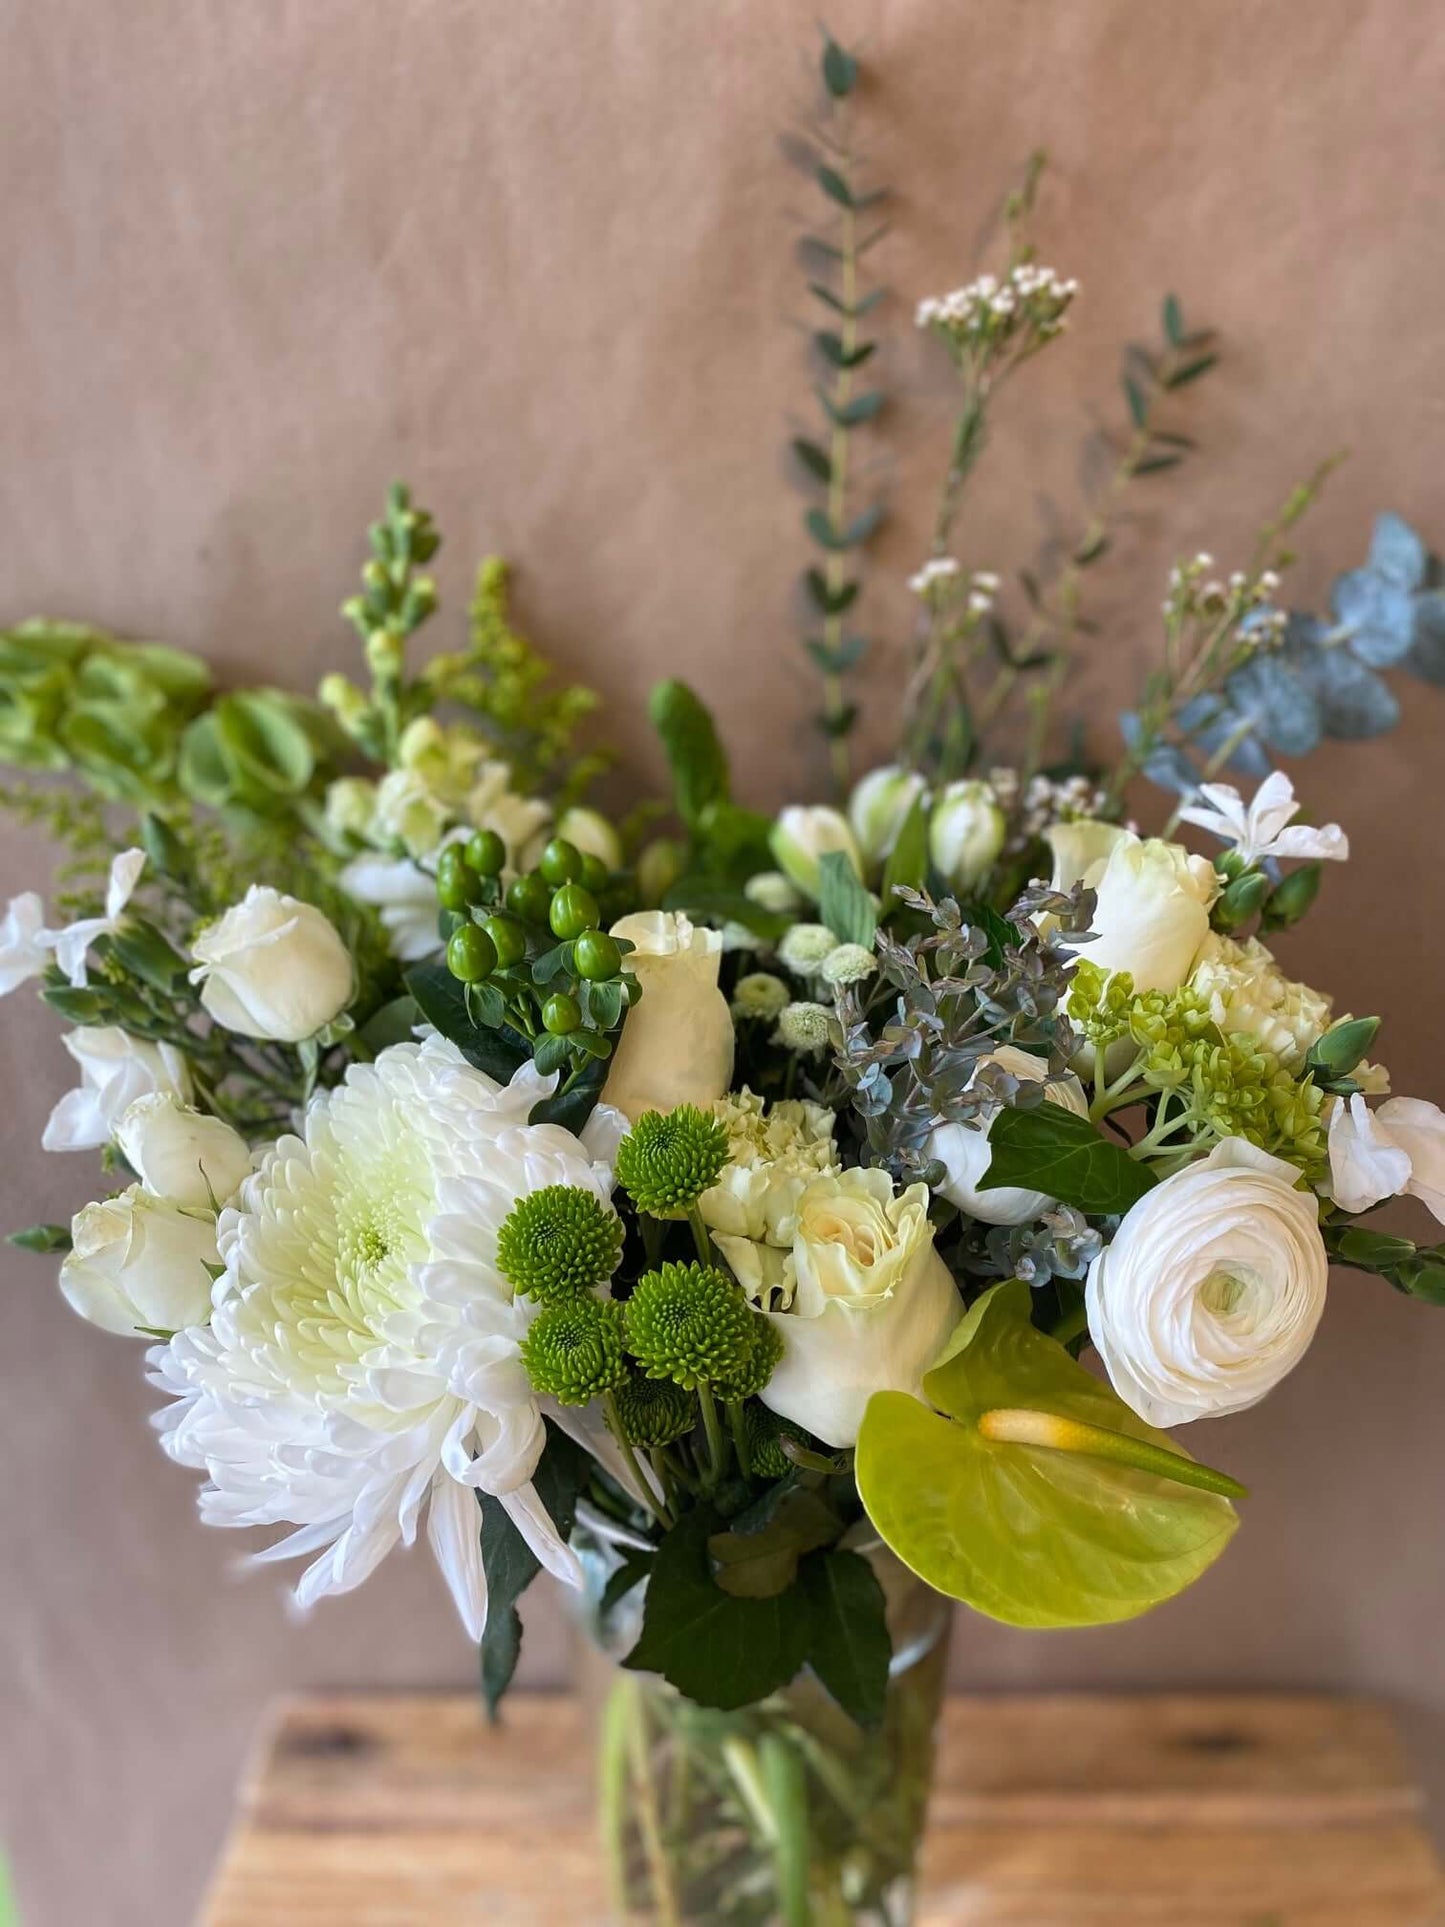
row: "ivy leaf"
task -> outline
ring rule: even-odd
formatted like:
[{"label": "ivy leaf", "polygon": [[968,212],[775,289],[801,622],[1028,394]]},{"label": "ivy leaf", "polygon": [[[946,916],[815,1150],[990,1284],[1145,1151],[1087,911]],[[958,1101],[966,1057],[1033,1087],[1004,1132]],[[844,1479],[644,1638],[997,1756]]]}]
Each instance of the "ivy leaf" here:
[{"label": "ivy leaf", "polygon": [[832,465],[828,454],[817,444],[807,439],[799,437],[793,439],[791,446],[796,456],[803,465],[817,480],[826,485],[832,478]]},{"label": "ivy leaf", "polygon": [[877,928],[877,914],[872,897],[863,884],[847,855],[840,851],[830,851],[821,858],[819,868],[819,912],[821,920],[841,943],[859,944],[871,948]]},{"label": "ivy leaf", "polygon": [[979,1188],[987,1190],[1010,1186],[1037,1190],[1088,1214],[1122,1213],[1146,1194],[1156,1182],[1154,1175],[1115,1141],[1104,1137],[1090,1120],[1047,1101],[1033,1109],[1004,1108],[996,1116],[989,1131],[990,1164]]},{"label": "ivy leaf", "polygon": [[855,1552],[838,1549],[813,1553],[802,1562],[801,1583],[810,1622],[808,1660],[824,1687],[857,1724],[868,1728],[880,1724],[884,1714],[892,1646],[886,1618],[886,1601],[881,1584],[868,1561]]},{"label": "ivy leaf", "polygon": [[5,1242],[17,1248],[38,1254],[68,1253],[72,1247],[72,1236],[70,1225],[47,1223],[39,1223],[7,1235]]},{"label": "ivy leaf", "polygon": [[824,83],[830,95],[835,99],[845,98],[855,87],[858,76],[858,62],[829,36],[825,41],[821,67]]},{"label": "ivy leaf", "polygon": [[[487,1621],[480,1648],[481,1681],[490,1719],[496,1720],[501,1699],[513,1676],[520,1651],[522,1628],[515,1604],[540,1570],[540,1563],[500,1500],[491,1494],[479,1493],[481,1512],[481,1547],[488,1594]],[[572,1529],[577,1498],[591,1473],[590,1459],[575,1442],[547,1419],[547,1442],[533,1478],[534,1489],[561,1536],[566,1540]]]},{"label": "ivy leaf", "polygon": [[649,701],[649,716],[662,742],[671,769],[678,812],[686,824],[693,827],[708,804],[730,797],[729,765],[710,712],[689,686],[674,678],[656,685]]}]

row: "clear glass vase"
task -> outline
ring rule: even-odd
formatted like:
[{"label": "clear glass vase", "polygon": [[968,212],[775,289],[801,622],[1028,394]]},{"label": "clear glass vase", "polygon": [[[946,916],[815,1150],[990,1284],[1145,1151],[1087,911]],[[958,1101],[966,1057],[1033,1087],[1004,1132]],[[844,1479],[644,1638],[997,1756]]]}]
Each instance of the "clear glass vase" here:
[{"label": "clear glass vase", "polygon": [[880,1727],[865,1732],[846,1715],[806,1669],[786,1689],[734,1713],[696,1706],[657,1676],[620,1668],[641,1627],[643,1585],[605,1611],[605,1588],[629,1548],[630,1534],[589,1517],[575,1537],[589,1580],[580,1619],[582,1685],[598,1730],[598,1808],[616,1921],[631,1927],[681,1927],[692,1922],[734,1927],[901,1927],[914,1918],[914,1875],[933,1775],[935,1730],[944,1687],[951,1609],[875,1540],[849,1542],[869,1559],[885,1590],[894,1649],[885,1715]]}]

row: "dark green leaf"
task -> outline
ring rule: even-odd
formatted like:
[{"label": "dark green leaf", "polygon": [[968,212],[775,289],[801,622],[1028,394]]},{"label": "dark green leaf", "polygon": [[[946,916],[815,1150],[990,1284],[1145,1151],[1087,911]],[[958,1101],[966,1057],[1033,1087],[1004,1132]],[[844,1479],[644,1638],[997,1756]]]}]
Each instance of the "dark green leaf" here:
[{"label": "dark green leaf", "polygon": [[1110,546],[1109,536],[1101,530],[1087,537],[1074,552],[1073,560],[1078,567],[1087,566],[1102,556]]},{"label": "dark green leaf", "polygon": [[1211,353],[1201,356],[1183,366],[1165,378],[1165,386],[1171,389],[1176,389],[1193,381],[1216,365],[1218,358],[1217,354]]},{"label": "dark green leaf", "polygon": [[835,99],[845,98],[855,87],[858,76],[858,62],[829,36],[825,41],[821,67],[824,83],[830,95]]},{"label": "dark green leaf", "polygon": [[826,674],[843,674],[858,664],[867,649],[867,638],[853,633],[843,637],[835,647],[817,638],[806,639],[805,645],[812,660]]},{"label": "dark green leaf", "polygon": [[6,1242],[20,1249],[37,1254],[67,1253],[72,1249],[71,1229],[68,1225],[41,1223],[7,1235]]},{"label": "dark green leaf", "polygon": [[666,751],[673,778],[678,813],[686,824],[694,824],[708,804],[729,798],[730,779],[727,759],[708,708],[684,682],[670,679],[655,686],[649,702],[649,715]]},{"label": "dark green leaf", "polygon": [[881,391],[873,390],[864,392],[840,407],[830,407],[829,411],[837,422],[844,426],[857,426],[875,416],[883,406],[885,396]]},{"label": "dark green leaf", "polygon": [[545,987],[568,968],[569,944],[563,941],[544,951],[531,961],[529,968],[533,982],[539,987]]},{"label": "dark green leaf", "polygon": [[844,530],[842,539],[844,546],[857,546],[867,541],[877,530],[883,521],[884,511],[881,504],[873,504],[858,515]]},{"label": "dark green leaf", "polygon": [[980,1189],[1014,1186],[1036,1190],[1089,1214],[1123,1213],[1150,1190],[1157,1180],[1143,1164],[1130,1157],[1122,1145],[1103,1136],[1090,1120],[1047,1101],[1032,1110],[1005,1108],[997,1114],[990,1129],[990,1163]]},{"label": "dark green leaf", "polygon": [[843,613],[859,595],[861,585],[856,581],[843,582],[835,588],[831,588],[822,572],[815,569],[808,569],[805,578],[809,593],[814,603],[827,615]]},{"label": "dark green leaf", "polygon": [[574,1085],[536,1103],[528,1116],[531,1124],[551,1123],[578,1134],[586,1123],[599,1099],[607,1075],[605,1062],[597,1061],[588,1065]]},{"label": "dark green leaf", "polygon": [[803,465],[816,479],[825,484],[831,480],[832,468],[830,459],[826,452],[815,443],[804,438],[794,438],[791,445],[796,456]]},{"label": "dark green leaf", "polygon": [[40,993],[43,1002],[76,1024],[94,1026],[104,1022],[108,1012],[108,1004],[105,992],[95,986],[75,987],[64,985],[48,985]]},{"label": "dark green leaf", "polygon": [[872,946],[877,925],[877,913],[871,896],[863,884],[847,855],[840,851],[830,851],[822,857],[819,866],[819,914],[822,921],[840,942]]},{"label": "dark green leaf", "polygon": [[834,169],[825,164],[820,164],[816,169],[816,177],[818,184],[826,195],[842,207],[849,209],[854,208],[855,204],[852,192],[846,180]]},{"label": "dark green leaf", "polygon": [[809,1615],[808,1660],[823,1685],[849,1716],[862,1727],[877,1726],[884,1714],[892,1646],[886,1619],[886,1599],[869,1561],[853,1551],[817,1551],[803,1560],[800,1577]]},{"label": "dark green leaf", "polygon": [[484,1029],[498,1029],[506,1022],[506,1004],[501,990],[497,985],[487,982],[464,985],[464,995],[468,1014],[477,1026]]},{"label": "dark green leaf", "polygon": [[549,1075],[555,1071],[562,1071],[567,1065],[571,1056],[569,1040],[563,1036],[544,1032],[537,1040],[533,1048],[533,1060],[540,1075]]},{"label": "dark green leaf", "polygon": [[1303,865],[1289,874],[1274,890],[1264,908],[1263,919],[1267,930],[1289,927],[1300,920],[1312,906],[1318,894],[1323,874],[1322,863],[1314,862]]},{"label": "dark green leaf", "polygon": [[[496,1719],[500,1700],[512,1678],[520,1651],[521,1625],[515,1604],[540,1570],[540,1564],[498,1497],[480,1492],[482,1557],[488,1588],[488,1616],[480,1651],[482,1685],[490,1718]],[[572,1530],[577,1499],[592,1471],[589,1458],[572,1440],[549,1420],[546,1424],[547,1442],[533,1478],[535,1491],[564,1540]]]},{"label": "dark green leaf", "polygon": [[1180,454],[1165,452],[1144,457],[1136,463],[1132,472],[1136,477],[1169,469],[1179,464],[1183,458]]},{"label": "dark green leaf", "polygon": [[1122,384],[1131,417],[1136,427],[1142,428],[1147,424],[1149,409],[1145,393],[1133,376],[1126,373],[1122,378]]},{"label": "dark green leaf", "polygon": [[849,703],[840,709],[823,712],[815,717],[815,723],[825,737],[831,740],[840,739],[848,734],[855,725],[859,711],[856,703]]},{"label": "dark green leaf", "polygon": [[838,1518],[816,1492],[796,1486],[784,1494],[765,1521],[746,1530],[742,1518],[733,1522],[731,1529],[711,1535],[707,1547],[715,1568],[716,1585],[734,1597],[754,1599],[769,1598],[786,1590],[796,1578],[801,1557],[836,1541],[841,1527]]},{"label": "dark green leaf", "polygon": [[404,981],[423,1018],[459,1047],[469,1062],[501,1082],[507,1082],[531,1051],[511,1029],[478,1029],[468,1017],[463,986],[439,960],[413,966]]},{"label": "dark green leaf", "polygon": [[887,289],[877,287],[855,302],[851,309],[837,294],[820,282],[809,282],[811,292],[836,312],[855,319],[863,318],[886,297]]},{"label": "dark green leaf", "polygon": [[1182,344],[1184,335],[1181,306],[1176,296],[1172,292],[1164,298],[1162,309],[1162,323],[1165,336],[1170,345],[1177,348]]},{"label": "dark green leaf", "polygon": [[411,1040],[416,1026],[421,1022],[421,1012],[414,998],[409,993],[390,1000],[375,1012],[358,1032],[358,1040],[374,1055],[394,1043]]},{"label": "dark green leaf", "polygon": [[188,961],[160,930],[144,920],[128,918],[109,939],[111,951],[131,974],[165,993],[173,992],[186,976]]},{"label": "dark green leaf", "polygon": [[816,346],[827,361],[836,368],[847,370],[860,366],[869,359],[876,349],[877,344],[871,341],[861,342],[849,349],[839,334],[826,330],[819,330],[812,336]]}]

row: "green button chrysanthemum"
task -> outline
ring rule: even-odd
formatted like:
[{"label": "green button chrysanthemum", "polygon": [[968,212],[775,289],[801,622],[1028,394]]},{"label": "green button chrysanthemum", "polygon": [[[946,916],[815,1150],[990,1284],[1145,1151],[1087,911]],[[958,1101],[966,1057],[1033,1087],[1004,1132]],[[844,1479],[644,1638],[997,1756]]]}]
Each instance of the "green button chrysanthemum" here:
[{"label": "green button chrysanthemum", "polygon": [[757,1396],[766,1386],[783,1354],[784,1342],[776,1326],[760,1313],[752,1313],[751,1353],[744,1370],[717,1382],[713,1388],[717,1397],[725,1403],[733,1403]]},{"label": "green button chrysanthemum", "polygon": [[751,1470],[754,1476],[770,1479],[781,1479],[792,1469],[792,1462],[783,1450],[782,1438],[791,1437],[801,1444],[807,1444],[807,1435],[799,1428],[780,1418],[758,1402],[746,1406],[745,1413]]},{"label": "green button chrysanthemum", "polygon": [[642,1277],[624,1308],[625,1345],[651,1378],[668,1379],[687,1389],[734,1380],[746,1372],[753,1358],[755,1317],[738,1285],[724,1272],[708,1265],[667,1263]]},{"label": "green button chrysanthemum", "polygon": [[612,1301],[586,1296],[569,1303],[549,1305],[536,1318],[520,1345],[520,1355],[534,1390],[565,1405],[582,1405],[619,1387],[628,1376],[623,1350],[621,1308]]},{"label": "green button chrysanthemum", "polygon": [[617,1410],[627,1442],[645,1448],[666,1446],[691,1431],[699,1419],[698,1401],[693,1393],[665,1379],[631,1376],[616,1391]]},{"label": "green button chrysanthemum", "polygon": [[499,1230],[497,1248],[498,1266],[517,1292],[550,1304],[577,1298],[610,1276],[617,1264],[623,1241],[622,1222],[591,1192],[580,1187],[553,1184],[518,1201]]},{"label": "green button chrysanthemum", "polygon": [[728,1161],[728,1136],[721,1120],[690,1105],[682,1105],[667,1113],[647,1112],[639,1119],[619,1147],[616,1164],[617,1179],[639,1209],[655,1217],[680,1216],[715,1182]]}]

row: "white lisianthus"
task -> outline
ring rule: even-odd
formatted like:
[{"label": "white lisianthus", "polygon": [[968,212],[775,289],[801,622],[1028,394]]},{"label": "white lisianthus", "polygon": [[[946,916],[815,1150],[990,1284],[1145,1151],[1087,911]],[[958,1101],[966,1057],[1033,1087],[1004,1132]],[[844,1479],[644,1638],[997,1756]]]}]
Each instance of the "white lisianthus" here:
[{"label": "white lisianthus", "polygon": [[1445,1113],[1428,1101],[1403,1097],[1391,1098],[1372,1114],[1358,1092],[1347,1101],[1336,1100],[1331,1111],[1328,1139],[1331,1170],[1329,1193],[1340,1208],[1353,1213],[1365,1211],[1386,1198],[1402,1194],[1418,1197],[1438,1220],[1445,1224]]},{"label": "white lisianthus", "polygon": [[926,781],[920,774],[897,765],[885,765],[869,772],[855,785],[847,805],[848,819],[863,857],[871,866],[881,865],[893,849],[904,822],[918,799],[926,795]]},{"label": "white lisianthus", "polygon": [[476,1492],[495,1494],[545,1568],[574,1584],[581,1572],[531,1485],[546,1436],[518,1348],[535,1309],[515,1295],[496,1263],[496,1235],[517,1199],[550,1184],[581,1186],[607,1202],[613,1175],[567,1130],[527,1122],[533,1106],[556,1086],[527,1063],[505,1088],[471,1067],[449,1041],[394,1045],[312,1101],[301,1137],[282,1137],[219,1220],[222,1262],[210,1327],[186,1330],[150,1355],[154,1382],[175,1400],[158,1421],[169,1456],[210,1475],[200,1497],[204,1521],[227,1527],[290,1524],[297,1529],[260,1558],[318,1554],[296,1587],[300,1605],[356,1587],[396,1545],[412,1543],[423,1507],[428,1507],[428,1536],[470,1637],[480,1638],[487,1614]]},{"label": "white lisianthus", "polygon": [[1310,1048],[1331,1025],[1332,999],[1284,976],[1267,947],[1253,936],[1243,943],[1211,931],[1200,948],[1189,979],[1189,986],[1207,1000],[1212,1021],[1222,1032],[1252,1034],[1291,1071],[1300,1071]]},{"label": "white lisianthus", "polygon": [[947,784],[934,803],[929,823],[929,848],[932,865],[956,888],[972,888],[996,862],[1007,834],[1006,819],[988,782],[965,779]]},{"label": "white lisianthus", "polygon": [[10,899],[0,923],[0,996],[7,995],[25,982],[41,974],[48,963],[51,951],[51,935],[45,928],[44,899],[32,890]]},{"label": "white lisianthus", "polygon": [[726,1092],[731,1079],[735,1040],[732,1017],[718,984],[723,939],[718,931],[692,924],[685,915],[653,910],[628,916],[612,926],[611,934],[637,946],[626,958],[626,967],[636,975],[642,997],[626,1014],[602,1096],[634,1122],[647,1110],[668,1111],[685,1102],[705,1109]]},{"label": "white lisianthus", "polygon": [[[936,1126],[927,1139],[924,1155],[945,1165],[945,1177],[937,1188],[940,1194],[979,1222],[1000,1225],[1029,1223],[1053,1202],[1048,1194],[1015,1186],[980,1189],[991,1163],[990,1132],[999,1107],[991,1105],[976,1123],[948,1122]],[[978,1068],[993,1064],[1022,1081],[1045,1083],[1047,1100],[1082,1117],[1088,1115],[1088,1101],[1077,1078],[1071,1074],[1050,1083],[1048,1062],[1011,1045],[1004,1045],[980,1058]]]},{"label": "white lisianthus", "polygon": [[758,1267],[743,1246],[762,1242],[790,1252],[796,1230],[798,1201],[806,1187],[819,1176],[839,1169],[834,1137],[834,1115],[828,1108],[802,1100],[783,1100],[770,1106],[746,1088],[717,1102],[712,1108],[728,1131],[729,1161],[715,1185],[701,1195],[698,1209],[749,1294],[757,1298]]},{"label": "white lisianthus", "polygon": [[825,806],[791,806],[780,812],[771,832],[770,845],[774,859],[793,886],[805,896],[816,901],[819,892],[820,864],[823,855],[841,851],[861,877],[862,859],[849,822],[839,811]]},{"label": "white lisianthus", "polygon": [[191,1099],[191,1081],[184,1057],[173,1046],[136,1039],[117,1027],[81,1026],[63,1035],[61,1042],[81,1069],[81,1084],[61,1098],[52,1111],[42,1137],[43,1148],[50,1151],[74,1151],[97,1148],[109,1142],[126,1111],[140,1099],[153,1093],[164,1093],[185,1104]]},{"label": "white lisianthus", "polygon": [[963,1310],[952,1276],[934,1247],[926,1186],[917,1183],[896,1198],[889,1175],[876,1168],[854,1167],[817,1178],[800,1194],[792,1256],[795,1291],[790,1310],[769,1314],[784,1342],[784,1353],[761,1396],[766,1406],[837,1448],[855,1445],[865,1408],[874,1391],[889,1389],[921,1396],[921,1382],[956,1327]]},{"label": "white lisianthus", "polygon": [[377,910],[393,956],[403,963],[417,962],[440,953],[443,947],[439,927],[436,880],[408,857],[393,858],[377,853],[359,854],[340,871],[338,882],[350,897]]},{"label": "white lisianthus", "polygon": [[154,1195],[137,1183],[115,1198],[87,1205],[72,1221],[72,1249],[62,1262],[59,1280],[62,1295],[80,1316],[108,1331],[122,1336],[153,1336],[204,1323],[210,1313],[212,1281],[208,1268],[218,1262],[216,1219],[209,1209],[188,1207]]},{"label": "white lisianthus", "polygon": [[1116,1392],[1146,1422],[1161,1428],[1256,1405],[1299,1361],[1313,1338],[1325,1305],[1328,1265],[1314,1196],[1297,1188],[1297,1169],[1238,1137],[1222,1141],[1208,1156],[1165,1179],[1129,1210],[1112,1242],[1090,1267],[1086,1290],[1088,1328]]},{"label": "white lisianthus", "polygon": [[222,1119],[185,1106],[171,1093],[153,1093],[134,1102],[119,1120],[116,1137],[120,1150],[146,1191],[180,1206],[208,1208],[229,1203],[252,1168],[252,1157],[244,1139]]},{"label": "white lisianthus", "polygon": [[201,986],[201,1003],[218,1025],[244,1036],[293,1043],[309,1038],[342,1013],[355,992],[353,957],[333,925],[316,906],[253,883],[242,900],[199,934],[191,948],[198,965],[190,973],[190,981]]},{"label": "white lisianthus", "polygon": [[622,868],[623,852],[620,837],[612,823],[597,810],[581,806],[573,806],[564,812],[556,827],[556,835],[572,843],[584,855],[592,855],[614,872]]},{"label": "white lisianthus", "polygon": [[1092,820],[1053,825],[1046,833],[1054,858],[1052,888],[1066,892],[1081,882],[1098,893],[1091,941],[1076,948],[1105,971],[1129,971],[1139,992],[1176,989],[1184,982],[1209,931],[1209,910],[1220,888],[1220,879],[1206,858],[1191,855],[1181,846],[1158,839],[1145,839],[1114,825]]}]

